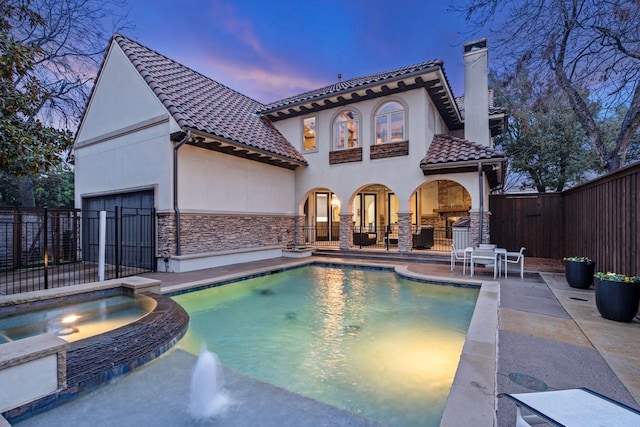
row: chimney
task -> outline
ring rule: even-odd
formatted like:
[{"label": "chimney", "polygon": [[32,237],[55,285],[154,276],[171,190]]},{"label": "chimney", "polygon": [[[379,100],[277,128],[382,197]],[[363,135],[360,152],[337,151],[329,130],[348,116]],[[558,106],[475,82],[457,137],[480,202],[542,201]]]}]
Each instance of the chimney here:
[{"label": "chimney", "polygon": [[488,110],[489,106],[488,87],[488,56],[487,39],[483,38],[472,42],[466,43],[464,47],[463,60],[464,58],[464,138],[488,147],[491,143],[489,127],[489,114]]}]

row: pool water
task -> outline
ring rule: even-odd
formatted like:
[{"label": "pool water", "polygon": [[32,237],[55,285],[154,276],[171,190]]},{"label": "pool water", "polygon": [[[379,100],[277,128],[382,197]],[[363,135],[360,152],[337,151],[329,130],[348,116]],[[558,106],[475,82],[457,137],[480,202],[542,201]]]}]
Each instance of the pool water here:
[{"label": "pool water", "polygon": [[310,266],[172,297],[190,314],[190,328],[181,345],[197,355],[202,341],[218,356],[223,364],[251,376],[391,426],[437,426],[440,422],[478,295],[478,289],[436,285],[406,280],[389,271]]}]

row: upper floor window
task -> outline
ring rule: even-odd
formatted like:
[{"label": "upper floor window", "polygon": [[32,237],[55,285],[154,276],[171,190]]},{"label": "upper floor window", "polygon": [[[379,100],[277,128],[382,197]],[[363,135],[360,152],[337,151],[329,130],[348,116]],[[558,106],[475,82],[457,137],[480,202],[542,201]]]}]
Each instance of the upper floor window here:
[{"label": "upper floor window", "polygon": [[398,102],[393,101],[383,104],[376,113],[375,120],[375,130],[376,138],[375,143],[378,144],[392,142],[405,141],[405,119],[403,106]]},{"label": "upper floor window", "polygon": [[341,113],[337,116],[334,122],[334,132],[333,136],[334,146],[334,150],[338,150],[350,148],[354,148],[359,146],[359,119],[358,114],[354,111],[349,110]]},{"label": "upper floor window", "polygon": [[316,140],[316,117],[308,117],[303,120],[303,151],[312,151],[317,149]]}]

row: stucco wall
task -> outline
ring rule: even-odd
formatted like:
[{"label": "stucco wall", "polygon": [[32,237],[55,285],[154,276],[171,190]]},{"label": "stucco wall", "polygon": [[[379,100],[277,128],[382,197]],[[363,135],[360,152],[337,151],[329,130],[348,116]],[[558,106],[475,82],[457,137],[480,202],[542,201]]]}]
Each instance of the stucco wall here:
[{"label": "stucco wall", "polygon": [[[408,91],[385,98],[368,100],[341,108],[328,109],[315,114],[316,126],[317,150],[310,152],[302,152],[302,121],[305,116],[274,122],[279,131],[303,153],[310,165],[305,168],[299,168],[296,172],[296,185],[295,198],[298,204],[303,202],[308,192],[318,188],[326,188],[337,194],[343,210],[351,205],[347,203],[364,185],[379,184],[387,186],[398,198],[400,211],[408,211],[410,197],[421,184],[438,179],[453,179],[465,187],[471,195],[473,207],[479,205],[477,174],[471,173],[466,174],[425,176],[419,166],[420,162],[425,156],[435,134],[449,132],[425,90],[420,89]],[[374,142],[374,115],[379,106],[390,100],[400,101],[405,107],[405,136],[409,141],[409,155],[376,159],[370,159],[371,146]],[[330,165],[329,159],[332,143],[332,124],[337,114],[347,109],[352,109],[358,112],[360,121],[360,145],[363,150],[362,161]]]},{"label": "stucco wall", "polygon": [[169,123],[166,121],[149,128],[144,129],[80,148],[75,150],[75,206],[80,209],[82,197],[103,195],[143,189],[154,189],[156,193],[156,209],[171,209],[172,203],[171,176],[172,154],[172,145],[168,139]]},{"label": "stucco wall", "polygon": [[161,115],[167,115],[167,111],[131,63],[126,57],[118,45],[113,43],[95,87],[87,111],[77,135],[76,148],[83,145],[85,141],[143,122],[147,119]]},{"label": "stucco wall", "polygon": [[179,203],[181,212],[196,211],[285,214],[294,213],[295,187],[295,176],[293,171],[201,148],[186,145],[178,150],[179,166]]}]

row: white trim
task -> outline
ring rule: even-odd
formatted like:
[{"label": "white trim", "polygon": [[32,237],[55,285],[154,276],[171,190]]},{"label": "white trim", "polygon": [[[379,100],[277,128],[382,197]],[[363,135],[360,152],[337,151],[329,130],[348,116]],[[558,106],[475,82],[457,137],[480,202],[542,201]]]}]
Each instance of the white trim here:
[{"label": "white trim", "polygon": [[168,122],[170,118],[169,114],[165,113],[122,128],[82,141],[77,141],[73,148],[75,149],[82,148],[109,140],[121,137],[162,123]]},{"label": "white trim", "polygon": [[203,253],[175,256],[171,256],[166,264],[162,258],[158,258],[157,265],[157,271],[174,273],[192,271],[229,265],[278,258],[282,257],[282,246],[266,246],[260,247]]}]

